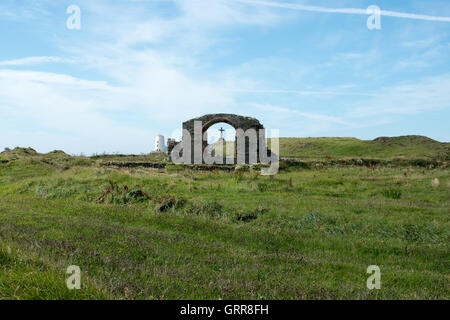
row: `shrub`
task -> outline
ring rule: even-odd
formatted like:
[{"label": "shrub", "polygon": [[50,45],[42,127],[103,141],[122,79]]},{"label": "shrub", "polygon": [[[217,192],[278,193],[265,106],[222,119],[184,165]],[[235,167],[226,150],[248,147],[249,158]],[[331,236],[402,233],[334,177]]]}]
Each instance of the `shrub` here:
[{"label": "shrub", "polygon": [[384,190],[382,193],[384,197],[394,199],[400,199],[401,195],[401,191],[397,189],[387,189],[389,190]]},{"label": "shrub", "polygon": [[147,201],[152,198],[146,193],[143,190],[139,189],[130,190],[128,186],[125,185],[121,186],[111,180],[109,182],[110,186],[108,187],[101,193],[97,199],[97,202],[101,203],[126,204],[133,203],[137,203]]},{"label": "shrub", "polygon": [[258,183],[257,186],[257,187],[260,192],[264,192],[269,190],[269,186],[266,184],[262,183]]},{"label": "shrub", "polygon": [[166,211],[171,208],[178,208],[182,207],[185,203],[186,202],[184,199],[175,197],[176,196],[168,195],[164,195],[159,198],[159,203],[157,207],[158,211],[162,212]]},{"label": "shrub", "polygon": [[283,161],[283,160],[279,162],[279,170],[282,171],[286,171],[298,169],[309,169],[311,168],[309,163],[301,161]]},{"label": "shrub", "polygon": [[221,216],[222,214],[223,206],[215,200],[205,200],[198,202],[190,203],[189,207],[186,210],[187,213],[198,215],[206,215],[214,217],[215,216]]},{"label": "shrub", "polygon": [[254,210],[249,212],[247,211],[243,212],[245,211],[237,212],[235,215],[235,220],[239,221],[246,222],[257,219],[259,216],[268,211],[268,209],[264,208],[258,208]]}]

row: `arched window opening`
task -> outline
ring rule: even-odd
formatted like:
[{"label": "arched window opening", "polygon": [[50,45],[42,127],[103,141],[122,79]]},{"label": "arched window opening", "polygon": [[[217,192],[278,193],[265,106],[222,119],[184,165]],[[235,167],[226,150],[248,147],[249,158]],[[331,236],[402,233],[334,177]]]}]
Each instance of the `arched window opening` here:
[{"label": "arched window opening", "polygon": [[233,126],[223,122],[219,122],[209,127],[204,134],[204,139],[212,152],[212,156],[221,156],[225,158],[235,158],[236,156],[235,146],[236,140],[236,131]]}]

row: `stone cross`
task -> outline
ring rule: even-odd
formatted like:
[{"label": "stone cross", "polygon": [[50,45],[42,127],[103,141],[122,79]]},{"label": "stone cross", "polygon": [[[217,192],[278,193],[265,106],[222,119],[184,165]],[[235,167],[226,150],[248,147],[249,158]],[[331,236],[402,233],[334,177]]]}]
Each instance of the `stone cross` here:
[{"label": "stone cross", "polygon": [[219,129],[220,133],[220,139],[223,139],[223,132],[225,131],[222,127]]}]

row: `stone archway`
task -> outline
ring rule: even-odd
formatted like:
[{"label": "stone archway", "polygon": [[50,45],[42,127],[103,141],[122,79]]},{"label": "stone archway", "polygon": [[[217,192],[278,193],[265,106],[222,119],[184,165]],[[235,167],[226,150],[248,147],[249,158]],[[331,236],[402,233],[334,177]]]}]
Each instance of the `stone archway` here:
[{"label": "stone archway", "polygon": [[[266,146],[260,146],[259,135],[260,130],[264,130],[263,126],[257,119],[233,114],[209,114],[183,122],[183,153],[186,153],[187,158],[191,160],[190,163],[203,163],[203,152],[208,143],[203,138],[206,131],[214,124],[222,122],[231,125],[237,132],[236,137],[239,132],[246,132],[250,129],[254,129],[257,137],[256,146],[250,146],[249,139],[248,137],[244,137],[245,141],[245,163],[249,164],[259,162],[259,149]],[[196,141],[202,141],[201,158],[197,157],[197,158],[193,156],[196,151],[194,147],[196,139],[199,139]],[[256,161],[251,159],[250,154],[251,147],[256,148],[251,150],[256,152]],[[196,122],[201,124],[200,130],[196,130]],[[184,150],[185,146],[190,146],[190,150]],[[237,146],[237,137],[235,143],[235,149]],[[238,155],[236,151],[234,155]],[[235,163],[237,162],[235,158]]]}]

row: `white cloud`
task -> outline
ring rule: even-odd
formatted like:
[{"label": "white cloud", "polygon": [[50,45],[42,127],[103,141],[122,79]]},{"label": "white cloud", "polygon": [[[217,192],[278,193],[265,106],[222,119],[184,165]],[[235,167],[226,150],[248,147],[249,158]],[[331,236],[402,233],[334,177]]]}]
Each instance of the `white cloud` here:
[{"label": "white cloud", "polygon": [[0,7],[0,17],[9,18],[15,18],[16,16],[13,12],[8,9],[4,7]]},{"label": "white cloud", "polygon": [[215,29],[219,27],[234,25],[269,25],[278,21],[278,16],[266,9],[258,9],[250,8],[236,1],[222,0],[217,0],[213,1],[209,0],[180,0],[175,2],[177,2],[184,13],[183,19],[192,23],[198,27],[207,27]]},{"label": "white cloud", "polygon": [[437,42],[437,38],[436,37],[432,37],[428,39],[410,40],[401,42],[401,45],[408,48],[418,48],[427,47]]},{"label": "white cloud", "polygon": [[261,104],[249,103],[250,106],[260,110],[264,110],[268,123],[282,123],[285,131],[295,132],[299,135],[322,134],[332,129],[353,128],[367,128],[391,123],[399,117],[450,109],[450,74],[440,76],[424,78],[415,82],[410,81],[383,88],[372,96],[362,97],[352,105],[342,104],[335,111],[339,116],[331,116],[319,113],[307,112],[308,106],[304,106],[303,110],[289,108],[268,104]]},{"label": "white cloud", "polygon": [[440,76],[428,77],[414,82],[410,81],[384,88],[379,91],[380,95],[372,99],[360,102],[358,107],[353,108],[349,116],[353,118],[367,118],[384,115],[385,116],[390,114],[407,115],[417,114],[429,111],[435,111],[450,108],[450,102],[450,77],[449,73]]},{"label": "white cloud", "polygon": [[48,16],[50,13],[42,7],[45,3],[33,0],[25,0],[23,1],[12,1],[11,5],[11,1],[7,2],[0,6],[0,17],[10,20],[14,21],[35,20],[40,17],[44,16]]},{"label": "white cloud", "polygon": [[[320,6],[312,6],[299,4],[289,3],[284,3],[271,1],[255,0],[235,0],[243,3],[266,6],[271,7],[314,12],[332,13],[351,14],[368,15],[367,9],[353,8],[332,8]],[[381,15],[386,16],[411,19],[433,21],[450,22],[450,17],[431,16],[429,15],[416,14],[397,12],[393,11],[381,10],[380,13]]]},{"label": "white cloud", "polygon": [[259,104],[251,103],[250,106],[263,110],[271,112],[282,113],[287,114],[290,118],[293,115],[310,119],[333,123],[343,125],[350,126],[354,125],[346,121],[345,121],[338,117],[329,116],[321,114],[305,112],[288,108],[276,106],[265,104]]},{"label": "white cloud", "polygon": [[404,70],[406,69],[411,70],[415,70],[419,68],[425,68],[430,66],[432,65],[428,62],[421,59],[417,59],[416,57],[413,58],[401,60],[396,63],[394,67],[395,70]]},{"label": "white cloud", "polygon": [[353,88],[355,85],[343,85],[336,88],[342,90],[337,91],[329,90],[295,90],[273,89],[235,89],[237,88],[229,89],[224,89],[225,91],[236,92],[248,93],[252,93],[259,94],[257,93],[270,94],[293,94],[303,96],[364,96],[377,96],[381,95],[377,93],[363,92],[359,92],[343,91],[343,89]]},{"label": "white cloud", "polygon": [[[0,70],[0,100],[2,104],[0,111],[3,121],[18,120],[26,130],[27,123],[31,123],[42,131],[47,130],[64,133],[55,135],[55,144],[60,145],[65,136],[75,136],[84,142],[75,146],[67,145],[66,150],[75,153],[83,152],[88,153],[107,151],[138,152],[148,152],[151,141],[163,122],[172,124],[177,128],[183,120],[214,109],[221,110],[233,102],[232,97],[208,82],[195,81],[177,70],[165,65],[154,64],[139,64],[140,68],[129,68],[125,65],[118,65],[114,72],[123,72],[129,75],[126,79],[120,78],[122,85],[113,86],[104,81],[91,81],[62,74],[32,71]],[[1,140],[8,140],[13,137],[3,128]],[[127,117],[132,117],[133,121],[126,121]],[[2,142],[7,145],[8,141]]]},{"label": "white cloud", "polygon": [[69,63],[73,62],[72,60],[68,59],[64,59],[59,57],[45,56],[40,56],[38,57],[29,57],[17,59],[0,61],[0,66],[19,66],[32,65],[46,63]]},{"label": "white cloud", "polygon": [[45,84],[64,85],[82,87],[89,89],[95,89],[112,90],[115,88],[108,86],[107,82],[103,81],[92,81],[80,79],[67,75],[47,72],[31,71],[23,71],[4,69],[0,69],[0,79],[4,80],[17,81],[24,81],[32,83],[33,82]]},{"label": "white cloud", "polygon": [[[109,112],[113,112],[115,108],[120,109],[120,104],[123,99],[123,95],[120,90],[111,91],[105,83],[92,82],[68,76],[41,72],[27,72],[7,70],[0,70],[0,99],[2,103],[0,114],[5,124],[2,129],[1,142],[5,146],[14,141],[26,141],[25,136],[31,141],[35,141],[35,135],[51,136],[50,140],[54,147],[43,151],[47,151],[65,144],[64,150],[74,153],[85,152],[90,153],[106,151],[110,152],[119,150],[131,152],[149,151],[150,145],[149,138],[155,133],[151,130],[127,125],[126,122],[116,121],[105,112],[101,112],[104,104],[109,104],[108,108]],[[15,123],[15,127],[9,127],[8,123]],[[43,141],[44,145],[48,145],[50,141]],[[76,146],[69,143],[77,141]],[[16,126],[18,121],[20,129]]]},{"label": "white cloud", "polygon": [[341,53],[337,54],[334,56],[332,58],[333,61],[343,62],[344,61],[349,61],[358,60],[363,58],[367,58],[367,55],[365,54],[353,52],[349,52],[347,53]]}]

